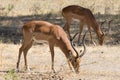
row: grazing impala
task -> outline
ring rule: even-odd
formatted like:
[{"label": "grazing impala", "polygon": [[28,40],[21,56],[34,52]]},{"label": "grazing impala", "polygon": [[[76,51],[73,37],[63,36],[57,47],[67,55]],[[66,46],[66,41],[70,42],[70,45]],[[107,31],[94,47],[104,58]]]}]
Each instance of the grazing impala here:
[{"label": "grazing impala", "polygon": [[26,58],[28,50],[31,48],[33,41],[45,40],[48,41],[51,54],[52,62],[52,71],[54,71],[55,73],[54,66],[54,46],[56,46],[60,48],[65,55],[68,61],[70,68],[71,66],[72,65],[75,71],[75,72],[79,72],[80,58],[85,54],[86,50],[84,42],[83,41],[84,50],[81,54],[80,56],[78,53],[72,45],[72,42],[70,43],[69,39],[68,39],[66,34],[62,28],[60,26],[52,24],[48,22],[44,21],[30,21],[32,22],[27,22],[23,27],[22,29],[23,33],[23,43],[20,49],[19,48],[19,52],[17,64],[16,69],[17,67],[17,71],[19,70],[19,66],[20,58],[23,51],[25,63],[25,68],[28,69],[27,62],[27,58]]},{"label": "grazing impala", "polygon": [[89,9],[81,7],[82,6],[73,5],[69,5],[71,6],[68,6],[62,9],[62,14],[66,21],[66,23],[64,29],[66,31],[67,31],[70,38],[71,39],[72,39],[70,35],[70,26],[72,19],[76,19],[80,21],[81,22],[80,25],[80,31],[78,39],[78,43],[79,42],[80,36],[82,32],[84,24],[85,25],[87,25],[88,29],[88,30],[90,34],[91,41],[95,44],[92,39],[91,30],[89,29],[93,28],[97,35],[98,39],[100,45],[102,45],[104,40],[104,33],[103,33],[95,19],[94,15],[92,13]]}]

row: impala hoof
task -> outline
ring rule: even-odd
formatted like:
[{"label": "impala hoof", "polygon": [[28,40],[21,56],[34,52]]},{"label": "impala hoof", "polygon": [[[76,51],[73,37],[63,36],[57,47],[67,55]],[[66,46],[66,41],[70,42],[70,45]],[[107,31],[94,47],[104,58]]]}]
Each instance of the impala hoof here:
[{"label": "impala hoof", "polygon": [[18,74],[19,70],[20,69],[15,69],[15,73],[16,71]]},{"label": "impala hoof", "polygon": [[27,70],[27,71],[31,71],[30,67],[28,65]]},{"label": "impala hoof", "polygon": [[24,69],[24,70],[29,72],[30,71],[31,71],[29,66],[25,66]]},{"label": "impala hoof", "polygon": [[52,68],[52,73],[56,73],[57,72],[53,69]]}]

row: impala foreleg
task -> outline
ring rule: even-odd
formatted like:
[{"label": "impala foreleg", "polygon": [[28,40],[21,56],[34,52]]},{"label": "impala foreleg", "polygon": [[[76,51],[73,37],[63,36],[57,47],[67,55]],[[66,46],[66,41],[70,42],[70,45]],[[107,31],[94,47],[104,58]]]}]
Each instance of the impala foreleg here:
[{"label": "impala foreleg", "polygon": [[80,28],[80,30],[78,38],[78,46],[80,41],[82,30],[83,32],[83,23],[81,21],[80,26],[79,30]]},{"label": "impala foreleg", "polygon": [[55,73],[54,64],[54,44],[50,42],[49,41],[49,46],[51,54],[52,65],[51,66],[52,71]]},{"label": "impala foreleg", "polygon": [[90,34],[91,41],[94,45],[95,47],[96,45],[96,44],[93,40],[90,27],[88,27],[88,30]]}]

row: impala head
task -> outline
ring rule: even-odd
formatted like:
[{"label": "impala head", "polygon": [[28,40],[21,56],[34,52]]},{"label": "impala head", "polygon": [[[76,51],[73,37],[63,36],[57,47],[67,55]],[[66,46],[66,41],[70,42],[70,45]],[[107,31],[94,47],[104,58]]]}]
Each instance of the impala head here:
[{"label": "impala head", "polygon": [[70,54],[70,58],[69,59],[76,73],[79,73],[80,59],[80,57],[79,56],[75,57],[73,56],[71,51],[68,53]]},{"label": "impala head", "polygon": [[[80,52],[81,54],[79,55],[77,51],[74,47],[73,44],[73,39],[71,42],[72,47],[77,55],[76,58],[74,55],[73,57],[72,51],[69,51],[70,57],[69,59],[76,73],[79,73],[79,69],[80,63],[81,60],[80,60],[82,56],[86,53],[86,48],[84,39],[86,34],[85,32],[85,36],[84,34],[82,41],[84,47],[84,51],[81,53],[81,49]],[[74,40],[75,37],[78,33],[76,33],[73,38]]]},{"label": "impala head", "polygon": [[102,45],[103,45],[104,39],[105,36],[103,32],[102,31],[102,35],[98,38],[99,40],[99,44]]}]

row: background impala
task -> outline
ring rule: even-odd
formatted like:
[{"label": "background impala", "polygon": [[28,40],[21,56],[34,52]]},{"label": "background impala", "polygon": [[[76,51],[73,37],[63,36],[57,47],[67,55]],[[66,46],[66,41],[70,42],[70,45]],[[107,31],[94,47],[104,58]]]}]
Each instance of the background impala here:
[{"label": "background impala", "polygon": [[70,25],[72,21],[72,20],[76,19],[80,21],[80,25],[79,30],[80,28],[79,33],[78,43],[79,45],[80,36],[82,32],[84,25],[87,25],[88,29],[88,30],[90,34],[91,41],[95,44],[93,40],[92,39],[91,28],[94,29],[95,33],[97,34],[98,40],[100,45],[102,45],[104,40],[104,34],[98,24],[94,16],[90,10],[91,9],[84,8],[80,6],[76,5],[70,5],[62,9],[62,14],[66,21],[66,23],[64,27],[64,30],[67,31],[70,38],[71,40],[72,38],[70,34]]}]

